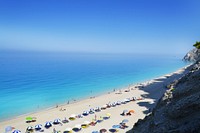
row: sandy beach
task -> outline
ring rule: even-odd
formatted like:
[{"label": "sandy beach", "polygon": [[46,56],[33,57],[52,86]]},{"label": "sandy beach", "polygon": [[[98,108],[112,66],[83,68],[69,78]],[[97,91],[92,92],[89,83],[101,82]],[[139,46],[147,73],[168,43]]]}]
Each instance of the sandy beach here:
[{"label": "sandy beach", "polygon": [[[5,132],[5,127],[10,126],[14,127],[22,131],[22,133],[25,133],[27,126],[34,126],[38,124],[44,125],[46,121],[54,121],[54,119],[58,118],[62,120],[66,117],[68,119],[71,114],[82,114],[82,112],[91,108],[100,107],[106,104],[124,100],[124,99],[133,97],[140,98],[145,98],[141,100],[131,101],[125,104],[118,105],[115,107],[111,107],[101,111],[94,114],[90,114],[87,116],[83,116],[83,118],[77,118],[74,120],[62,125],[54,125],[48,129],[43,128],[45,133],[52,133],[54,128],[59,131],[63,132],[67,128],[73,128],[76,124],[81,124],[85,121],[92,121],[96,115],[97,120],[101,116],[105,116],[106,112],[112,114],[108,120],[104,120],[100,123],[98,123],[94,126],[90,126],[81,130],[80,133],[92,133],[92,131],[98,131],[103,128],[108,130],[112,128],[113,125],[119,125],[122,120],[126,119],[128,120],[127,124],[129,128],[122,129],[118,129],[120,133],[124,133],[129,130],[133,127],[134,123],[143,118],[147,115],[150,109],[154,106],[156,102],[163,94],[166,90],[166,86],[172,82],[176,79],[178,79],[188,72],[186,67],[177,71],[163,76],[158,78],[154,79],[141,83],[133,85],[128,88],[121,88],[121,94],[118,94],[118,90],[99,96],[94,97],[79,101],[71,104],[67,104],[50,109],[42,110],[42,111],[22,116],[8,120],[0,122],[0,132],[3,133]],[[128,116],[124,116],[120,115],[124,110],[133,110],[135,111],[132,115]],[[36,122],[26,123],[25,118],[29,116],[37,118]],[[125,92],[125,90],[130,90],[129,92]]]}]

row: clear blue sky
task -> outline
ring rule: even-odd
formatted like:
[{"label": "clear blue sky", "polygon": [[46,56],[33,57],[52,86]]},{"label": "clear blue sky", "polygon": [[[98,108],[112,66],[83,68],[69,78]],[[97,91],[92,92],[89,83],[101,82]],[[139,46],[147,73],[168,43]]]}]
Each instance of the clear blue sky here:
[{"label": "clear blue sky", "polygon": [[184,54],[193,47],[192,45],[195,41],[200,40],[200,0],[0,0],[0,50],[13,50],[36,51],[90,52],[105,53],[153,53]]}]

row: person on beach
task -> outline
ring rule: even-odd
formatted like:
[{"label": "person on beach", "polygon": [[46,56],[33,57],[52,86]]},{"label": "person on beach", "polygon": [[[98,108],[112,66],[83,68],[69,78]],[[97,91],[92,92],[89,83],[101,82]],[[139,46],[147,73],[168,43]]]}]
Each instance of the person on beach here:
[{"label": "person on beach", "polygon": [[53,133],[56,133],[56,129],[54,127],[53,129]]},{"label": "person on beach", "polygon": [[97,119],[97,115],[95,113],[95,122]]},{"label": "person on beach", "polygon": [[125,116],[125,112],[124,111],[119,115]]}]

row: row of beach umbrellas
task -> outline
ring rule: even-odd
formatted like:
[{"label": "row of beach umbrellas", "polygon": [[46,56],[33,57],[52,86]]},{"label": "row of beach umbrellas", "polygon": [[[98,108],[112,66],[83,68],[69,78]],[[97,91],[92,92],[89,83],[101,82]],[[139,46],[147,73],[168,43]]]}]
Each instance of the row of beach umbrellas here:
[{"label": "row of beach umbrellas", "polygon": [[[64,131],[64,133],[67,133],[73,130],[76,131],[80,131],[81,130],[81,126],[82,125],[79,124],[75,125],[73,129],[71,128],[66,128]],[[115,132],[117,131],[117,128],[120,128],[120,125],[113,125],[111,130],[110,128],[109,131],[114,133]],[[94,131],[91,133],[99,133],[99,132],[102,133],[108,131],[105,129],[100,129],[100,131],[98,132],[99,131]],[[39,124],[35,126],[35,129],[39,129],[38,130],[42,128],[42,126],[43,125]],[[52,126],[51,122],[47,122],[46,121],[45,126]],[[29,131],[33,130],[33,127],[30,126],[26,129]],[[21,131],[19,130],[14,130],[13,133],[21,133]],[[86,121],[82,124],[89,125],[90,122],[88,121]],[[129,120],[125,119],[121,122],[123,123],[127,123],[128,121]],[[9,131],[11,130],[9,129],[13,129],[9,127],[5,128]]]},{"label": "row of beach umbrellas", "polygon": [[[60,124],[61,122],[61,120],[59,119],[55,119],[53,122],[49,121],[47,121],[44,125],[44,127],[48,129],[48,128],[52,127],[53,124]],[[91,122],[87,121],[84,121],[83,124],[78,124],[74,126],[73,130],[77,131],[80,130],[81,130],[81,128],[84,124],[86,128]],[[27,131],[33,131],[35,129],[37,131],[41,130],[42,129],[42,125],[41,124],[37,124],[35,127],[31,126],[29,126],[27,127]],[[108,118],[112,115],[110,113],[106,113],[106,117]],[[12,133],[21,133],[21,131],[17,130],[16,130]],[[66,132],[73,129],[69,128],[68,128],[65,130]],[[6,127],[7,131],[11,131],[12,129],[7,130],[9,129],[7,128]],[[72,117],[75,117],[75,115],[72,115]]]},{"label": "row of beach umbrellas", "polygon": [[[83,112],[81,115],[82,116],[86,116],[90,114],[94,114],[96,112],[100,112],[102,110],[107,109],[105,108],[115,107],[115,106],[128,103],[128,102],[137,100],[136,97],[131,97],[133,98],[127,98],[121,101],[119,101],[111,103],[106,104],[101,107],[92,108],[88,109],[90,110],[84,111]],[[47,121],[44,125],[45,128],[49,128],[53,125],[51,124],[60,124],[62,121],[61,120],[57,118],[57,120],[56,118],[53,122]],[[30,131],[35,129],[36,130],[40,130],[42,129],[42,125],[40,124],[39,124],[34,127],[31,126],[27,127],[27,130]],[[29,122],[34,121],[37,119],[34,117],[26,117],[26,121]],[[70,115],[69,119],[72,120],[76,119],[77,115],[75,114],[71,114],[73,115]],[[13,133],[21,133],[21,131],[19,130],[14,130]],[[6,129],[7,133],[8,131],[12,131],[13,130],[8,128],[10,127],[7,127]],[[78,129],[78,127],[81,127],[77,125],[74,127]],[[107,113],[107,117],[108,116],[111,114]],[[67,128],[68,130],[71,128]]]},{"label": "row of beach umbrellas", "polygon": [[[121,127],[120,125],[113,125],[111,129],[109,129],[109,132],[114,133],[118,132],[118,129],[122,128]],[[107,131],[107,129],[103,128],[98,131],[94,131],[91,133],[106,133]],[[125,124],[129,121],[126,119],[122,120],[123,121],[119,124]]]},{"label": "row of beach umbrellas", "polygon": [[85,116],[89,115],[90,114],[94,114],[96,112],[100,112],[102,110],[107,109],[105,108],[115,107],[115,106],[128,103],[128,102],[137,100],[136,97],[131,97],[133,98],[127,98],[121,101],[119,101],[111,103],[106,104],[101,107],[97,107],[94,109],[95,108],[88,109],[90,110],[83,111],[82,115]]}]

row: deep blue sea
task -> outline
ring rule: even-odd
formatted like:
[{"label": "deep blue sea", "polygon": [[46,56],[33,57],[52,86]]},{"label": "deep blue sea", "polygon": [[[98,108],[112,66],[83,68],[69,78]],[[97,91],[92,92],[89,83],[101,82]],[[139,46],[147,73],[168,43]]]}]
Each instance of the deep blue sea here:
[{"label": "deep blue sea", "polygon": [[16,116],[50,107],[60,104],[66,103],[68,101],[76,100],[90,97],[90,96],[102,94],[112,90],[127,86],[132,83],[136,83],[151,79],[174,71],[186,65],[181,59],[183,57],[175,56],[153,55],[132,55],[100,54],[79,54],[71,53],[69,54],[45,53],[5,52],[1,52],[0,56],[0,119],[7,119]]}]

